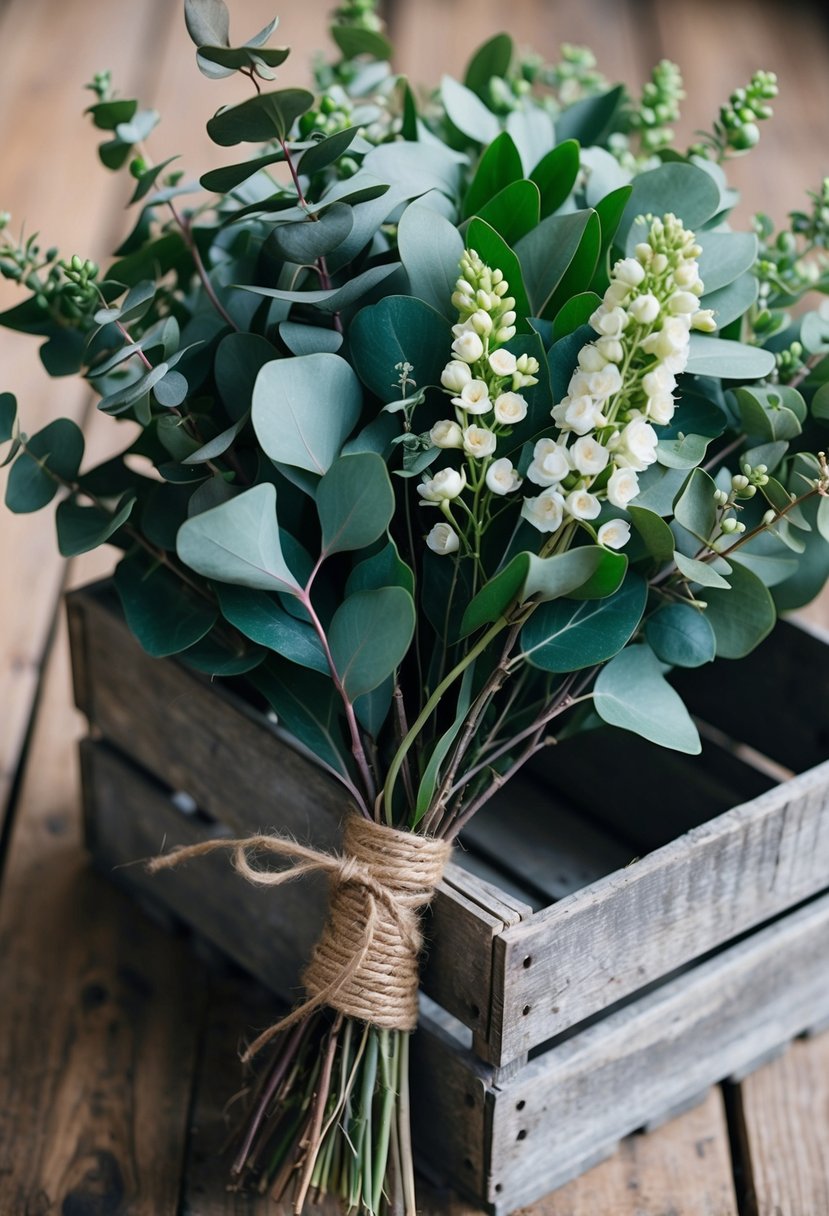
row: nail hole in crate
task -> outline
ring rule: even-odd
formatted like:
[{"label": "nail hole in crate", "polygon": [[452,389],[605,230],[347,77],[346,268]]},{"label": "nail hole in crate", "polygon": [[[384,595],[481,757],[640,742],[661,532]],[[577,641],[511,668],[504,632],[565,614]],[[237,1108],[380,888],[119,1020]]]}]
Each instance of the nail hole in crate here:
[{"label": "nail hole in crate", "polygon": [[532,957],[529,955],[523,959],[523,968],[528,969],[531,965],[532,961]]},{"label": "nail hole in crate", "polygon": [[531,1006],[526,1004],[523,1008],[522,1013],[523,1016],[528,1016],[531,1011]]},{"label": "nail hole in crate", "polygon": [[498,1183],[496,1183],[494,1188],[495,1192],[499,1194],[503,1192],[503,1188],[502,1184]]},{"label": "nail hole in crate", "polygon": [[525,1100],[522,1099],[517,1102],[515,1107],[516,1111],[521,1111],[525,1108],[526,1104]]},{"label": "nail hole in crate", "polygon": [[516,1140],[521,1141],[525,1139],[527,1135],[526,1129],[522,1129],[517,1133]]}]

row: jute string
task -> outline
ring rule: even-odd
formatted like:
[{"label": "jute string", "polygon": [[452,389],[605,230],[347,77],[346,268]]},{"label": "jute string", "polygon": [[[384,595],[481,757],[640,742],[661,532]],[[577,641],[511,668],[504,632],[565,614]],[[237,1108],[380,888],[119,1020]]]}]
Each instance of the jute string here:
[{"label": "jute string", "polygon": [[[354,814],[346,821],[342,853],[327,853],[276,835],[256,835],[240,840],[218,839],[178,848],[147,863],[151,873],[218,851],[232,851],[234,869],[254,885],[271,888],[311,873],[326,873],[331,887],[328,916],[321,936],[302,977],[307,996],[296,1009],[263,1032],[247,1049],[242,1058],[249,1062],[271,1039],[320,1006],[327,1005],[346,1015],[386,1029],[408,1031],[417,1026],[418,960],[422,946],[421,911],[429,904],[452,849],[449,842],[387,827]],[[264,854],[292,861],[292,866],[278,870],[259,867],[254,860]]]}]

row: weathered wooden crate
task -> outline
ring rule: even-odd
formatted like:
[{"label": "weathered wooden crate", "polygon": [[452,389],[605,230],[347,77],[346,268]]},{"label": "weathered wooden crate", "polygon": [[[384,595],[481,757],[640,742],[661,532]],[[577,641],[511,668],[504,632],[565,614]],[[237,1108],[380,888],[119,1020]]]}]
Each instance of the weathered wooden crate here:
[{"label": "weathered wooden crate", "polygon": [[[431,908],[422,1023],[414,1044],[415,1129],[421,1164],[500,1214],[531,1201],[612,1152],[619,1139],[688,1105],[712,1083],[744,1072],[792,1038],[829,1019],[829,762],[829,644],[803,629],[785,623],[748,661],[684,674],[680,681],[706,741],[701,759],[656,750],[621,732],[594,733],[547,751],[545,764],[513,780],[468,831]],[[219,855],[151,878],[134,862],[167,847],[211,836],[277,829],[324,847],[337,845],[344,806],[339,787],[283,739],[269,718],[220,683],[212,684],[175,662],[146,658],[129,634],[105,585],[69,596],[76,698],[92,729],[82,748],[88,846],[97,865],[134,891],[163,905],[288,1000],[296,996],[297,976],[322,923],[325,889],[311,880],[268,893],[243,884]]]}]

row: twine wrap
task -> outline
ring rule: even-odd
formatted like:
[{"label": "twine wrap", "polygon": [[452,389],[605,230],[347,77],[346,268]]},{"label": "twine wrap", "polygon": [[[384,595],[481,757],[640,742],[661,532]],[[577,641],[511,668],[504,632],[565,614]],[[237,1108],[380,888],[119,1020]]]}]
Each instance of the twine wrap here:
[{"label": "twine wrap", "polygon": [[[248,1061],[277,1034],[291,1026],[319,1006],[327,1005],[347,1016],[385,1029],[407,1031],[415,1029],[418,1013],[418,959],[422,947],[421,912],[430,902],[452,850],[450,842],[384,826],[353,813],[346,821],[342,853],[327,853],[275,835],[258,835],[242,840],[218,839],[180,848],[149,862],[151,873],[218,850],[233,850],[233,866],[247,880],[256,886],[277,886],[308,873],[327,872],[331,888],[328,918],[302,979],[308,996],[295,1010],[262,1033],[242,1056]],[[294,863],[282,870],[261,869],[251,861],[255,853],[268,853]]]}]

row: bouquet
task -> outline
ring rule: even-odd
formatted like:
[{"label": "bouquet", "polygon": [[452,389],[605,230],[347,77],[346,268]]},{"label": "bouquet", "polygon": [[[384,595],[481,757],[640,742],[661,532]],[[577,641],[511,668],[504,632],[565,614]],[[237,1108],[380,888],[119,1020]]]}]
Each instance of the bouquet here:
[{"label": "bouquet", "polygon": [[240,683],[252,701],[273,710],[285,735],[342,785],[346,821],[342,853],[330,855],[275,834],[207,843],[156,859],[155,868],[227,847],[247,880],[272,887],[316,869],[331,877],[329,922],[304,975],[306,999],[247,1048],[245,1060],[264,1054],[231,1170],[236,1183],[290,1198],[299,1213],[310,1194],[335,1193],[349,1210],[416,1212],[408,1106],[408,1033],[416,1026],[421,919],[459,832],[505,781],[557,738],[609,724],[688,754],[700,751],[697,729],[669,679],[672,669],[744,657],[773,629],[777,614],[812,599],[829,574],[829,470],[819,445],[829,414],[829,316],[813,294],[828,292],[829,180],[781,233],[759,216],[753,232],[733,231],[724,161],[754,146],[777,86],[768,72],[735,91],[694,148],[677,150],[670,127],[683,94],[677,67],[660,63],[639,100],[603,81],[589,52],[569,46],[556,66],[518,55],[504,33],[473,55],[462,83],[447,77],[436,94],[421,96],[389,66],[391,50],[371,0],[337,9],[331,31],[339,57],[316,63],[316,92],[271,84],[289,51],[269,45],[275,22],[242,44],[232,43],[223,0],[185,0],[199,70],[212,78],[248,76],[251,97],[214,113],[207,131],[221,148],[251,143],[257,153],[188,182],[170,158],[154,163],[146,144],[159,115],[115,94],[106,72],[93,79],[90,113],[106,168],[130,167],[137,221],[107,269],[10,236],[9,216],[1,217],[0,271],[26,292],[0,323],[38,336],[47,373],[87,377],[102,412],[129,425],[121,455],[87,469],[81,430],[62,418],[27,436],[10,393],[0,395],[9,509],[29,513],[55,500],[59,549],[67,558],[106,543],[120,551],[114,580],[128,624],[146,651]]}]

